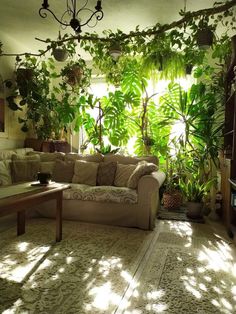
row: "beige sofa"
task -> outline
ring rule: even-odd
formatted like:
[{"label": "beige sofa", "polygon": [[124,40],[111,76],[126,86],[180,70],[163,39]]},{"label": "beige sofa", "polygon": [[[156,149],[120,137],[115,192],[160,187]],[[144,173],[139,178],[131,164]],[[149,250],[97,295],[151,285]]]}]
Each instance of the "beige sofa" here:
[{"label": "beige sofa", "polygon": [[[19,165],[27,164],[31,162],[34,166],[34,172],[36,164],[38,171],[50,172],[61,182],[70,182],[70,189],[64,191],[63,198],[63,219],[78,220],[88,222],[130,227],[137,227],[143,229],[153,229],[155,222],[155,218],[160,204],[159,195],[159,189],[165,179],[165,175],[162,171],[158,170],[146,175],[141,176],[135,188],[129,188],[126,183],[122,186],[122,182],[128,182],[127,177],[131,178],[128,173],[133,173],[140,161],[145,160],[150,163],[158,164],[157,158],[152,156],[146,157],[133,157],[118,155],[107,155],[103,156],[99,154],[85,156],[71,153],[67,154],[59,153],[41,153],[32,151],[32,149],[23,148],[10,151],[0,151],[0,184],[6,185],[7,181],[1,180],[1,175],[4,174],[4,164],[12,176],[12,164],[19,160]],[[114,180],[114,185],[110,186],[90,184],[84,184],[85,182],[77,180],[76,173],[76,166],[83,167],[82,160],[87,167],[89,173],[101,164],[109,163],[113,162],[117,163],[116,176]],[[39,216],[51,218],[55,217],[55,204],[52,202],[46,202],[35,208],[35,213]],[[73,165],[74,173],[71,181],[68,178],[68,174],[63,169],[63,163]],[[9,184],[14,183],[14,178],[10,178],[13,179]],[[30,157],[37,159],[30,161]],[[54,173],[56,168],[60,172]],[[78,176],[84,171],[80,170]],[[85,180],[91,180],[91,176]],[[126,177],[126,181],[121,181]],[[62,179],[67,177],[67,181]]]}]

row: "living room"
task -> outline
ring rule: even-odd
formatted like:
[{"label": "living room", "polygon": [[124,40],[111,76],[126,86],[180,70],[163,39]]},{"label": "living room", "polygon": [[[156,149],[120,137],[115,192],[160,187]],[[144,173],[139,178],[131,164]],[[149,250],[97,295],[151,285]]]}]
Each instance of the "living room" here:
[{"label": "living room", "polygon": [[236,47],[235,0],[219,2],[183,0],[139,2],[133,0],[123,3],[115,1],[48,1],[23,3],[3,0],[1,4],[0,57],[0,312],[6,313],[236,313],[235,245],[236,241],[236,198],[235,187],[236,155],[236,112],[235,108],[236,72]]}]

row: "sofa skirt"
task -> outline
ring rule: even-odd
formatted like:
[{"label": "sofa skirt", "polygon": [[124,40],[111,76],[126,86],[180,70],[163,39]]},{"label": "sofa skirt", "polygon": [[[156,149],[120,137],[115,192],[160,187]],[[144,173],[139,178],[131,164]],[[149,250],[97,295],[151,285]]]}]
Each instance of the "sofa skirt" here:
[{"label": "sofa skirt", "polygon": [[[120,226],[127,227],[135,227],[147,230],[151,229],[150,226],[154,224],[150,222],[150,214],[148,209],[145,214],[145,209],[140,209],[138,204],[122,204],[103,202],[86,201],[78,200],[63,200],[63,209],[62,213],[63,219],[70,220],[76,220],[86,222],[104,224]],[[36,213],[41,217],[51,218],[55,218],[56,214],[56,205],[55,201],[48,201],[37,206]],[[140,211],[143,211],[143,215],[140,216]]]}]

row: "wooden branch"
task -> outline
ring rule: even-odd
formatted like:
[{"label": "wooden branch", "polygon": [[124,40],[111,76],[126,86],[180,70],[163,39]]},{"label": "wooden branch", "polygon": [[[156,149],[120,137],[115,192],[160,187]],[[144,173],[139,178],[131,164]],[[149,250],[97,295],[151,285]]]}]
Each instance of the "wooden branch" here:
[{"label": "wooden branch", "polygon": [[[226,11],[230,9],[236,5],[236,0],[232,0],[223,4],[212,8],[202,9],[197,11],[191,12],[189,11],[184,14],[184,17],[177,21],[167,24],[162,25],[156,24],[156,26],[145,31],[132,31],[127,34],[124,33],[117,37],[116,39],[121,41],[125,39],[141,36],[145,37],[154,35],[158,35],[163,33],[171,29],[179,27],[193,18],[199,18],[202,16],[208,17]],[[110,42],[114,40],[114,38],[106,37],[102,37],[91,35],[86,34],[83,36],[73,36],[63,39],[56,41],[50,41],[53,42],[57,42],[58,44],[72,40],[76,40],[80,41],[80,40],[96,42],[97,41],[106,42]],[[6,53],[0,54],[0,56],[25,56],[23,55],[41,56],[51,49],[51,47],[49,47],[42,52],[37,54],[31,53],[26,53],[10,54]],[[40,38],[34,38],[37,40],[49,44],[48,40],[38,39]]]}]

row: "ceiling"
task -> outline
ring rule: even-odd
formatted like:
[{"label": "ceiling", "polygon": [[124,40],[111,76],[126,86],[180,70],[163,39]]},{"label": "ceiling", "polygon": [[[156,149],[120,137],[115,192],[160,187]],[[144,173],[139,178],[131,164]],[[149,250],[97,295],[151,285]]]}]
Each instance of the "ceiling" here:
[{"label": "ceiling", "polygon": [[[45,20],[39,16],[38,11],[41,6],[43,0],[32,0],[28,1],[10,0],[0,0],[0,40],[3,44],[3,50],[7,53],[35,52],[39,49],[45,48],[46,45],[34,39],[37,37],[43,39],[49,38],[56,39],[59,31],[59,25],[50,14]],[[91,32],[95,31],[100,34],[103,30],[110,29],[114,31],[118,29],[127,32],[134,30],[137,25],[140,25],[140,29],[144,29],[157,23],[158,22],[162,24],[171,22],[179,19],[179,11],[184,8],[185,0],[103,0],[102,5],[104,13],[104,18],[93,28],[83,27],[82,32]],[[215,0],[186,0],[186,7],[188,11],[194,11],[205,8],[212,7]],[[60,18],[66,7],[66,0],[49,0],[50,7],[55,13]],[[96,0],[88,0],[88,7],[93,8],[96,4]],[[85,3],[85,0],[77,0],[79,8]],[[71,27],[61,33],[68,32],[73,34]]]}]

